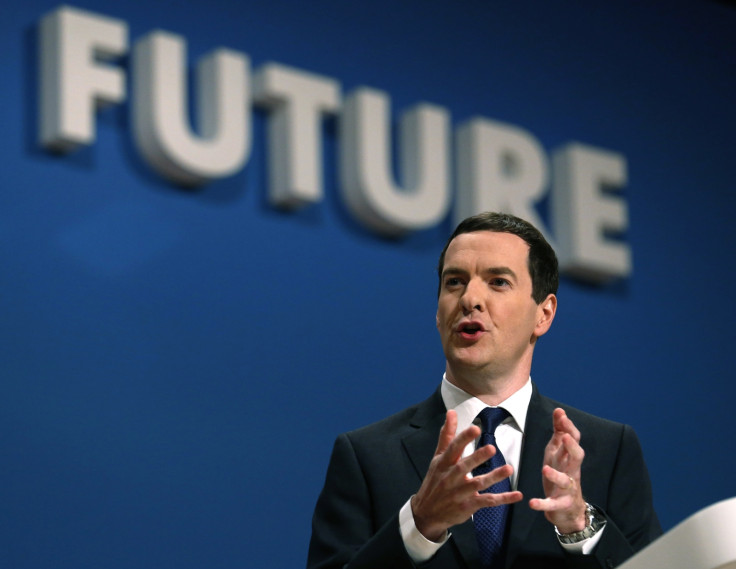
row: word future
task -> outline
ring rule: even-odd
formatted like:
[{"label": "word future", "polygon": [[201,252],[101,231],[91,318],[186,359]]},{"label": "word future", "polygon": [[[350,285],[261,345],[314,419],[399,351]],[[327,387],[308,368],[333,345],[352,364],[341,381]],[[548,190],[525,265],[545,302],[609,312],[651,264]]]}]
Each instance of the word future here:
[{"label": "word future", "polygon": [[[192,129],[188,116],[185,39],[160,30],[136,40],[129,60],[133,83],[131,109],[134,140],[143,159],[162,176],[177,184],[193,186],[231,175],[245,167],[251,151],[251,105],[256,104],[269,112],[269,200],[276,207],[297,208],[323,200],[321,121],[330,114],[339,116],[339,181],[346,205],[359,221],[380,234],[395,235],[436,225],[448,214],[451,198],[451,153],[454,149],[455,191],[454,213],[458,220],[483,210],[501,210],[516,214],[545,229],[533,206],[551,190],[550,218],[563,272],[596,282],[631,274],[631,252],[625,241],[611,239],[609,235],[626,231],[628,220],[627,206],[619,190],[626,185],[626,163],[623,155],[573,142],[555,151],[549,160],[535,136],[521,128],[478,116],[456,127],[452,150],[449,112],[446,108],[421,102],[401,115],[397,126],[402,186],[392,176],[390,133],[390,96],[372,88],[358,88],[343,97],[339,81],[270,62],[251,74],[248,55],[229,49],[217,49],[197,62],[197,133]],[[95,142],[95,107],[126,101],[125,69],[115,66],[112,59],[129,54],[127,22],[65,6],[43,16],[40,26],[40,142],[45,148],[64,153]]]}]

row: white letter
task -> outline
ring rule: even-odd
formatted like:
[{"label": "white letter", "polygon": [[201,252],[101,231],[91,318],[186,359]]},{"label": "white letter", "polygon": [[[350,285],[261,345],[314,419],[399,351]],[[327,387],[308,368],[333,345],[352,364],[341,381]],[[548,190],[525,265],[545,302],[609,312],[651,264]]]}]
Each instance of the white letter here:
[{"label": "white letter", "polygon": [[625,158],[620,154],[573,143],[556,152],[553,157],[554,179],[552,201],[553,226],[557,240],[561,271],[587,280],[601,282],[617,277],[627,277],[631,272],[631,253],[627,244],[606,239],[606,233],[622,233],[628,227],[628,215],[625,200],[608,192],[625,186],[627,179]]},{"label": "white letter", "polygon": [[134,48],[133,61],[134,84],[133,123],[137,144],[143,156],[156,171],[173,181],[185,185],[192,186],[233,174],[244,166],[250,151],[250,122],[249,59],[244,54],[226,49],[219,49],[199,61],[197,68],[198,124],[201,136],[194,135],[189,125],[185,61],[186,44],[181,37],[159,31],[150,34],[137,42]]},{"label": "white letter", "polygon": [[515,126],[478,117],[470,120],[458,128],[456,136],[457,196],[455,207],[456,223],[469,216],[486,211],[501,211],[521,217],[534,225],[549,239],[549,235],[534,208],[534,203],[542,197],[547,185],[548,169],[544,150],[532,134]]},{"label": "white letter", "polygon": [[272,111],[269,121],[269,164],[270,184],[269,199],[273,205],[290,208],[303,206],[321,201],[323,188],[320,125],[321,115],[338,110],[340,100],[339,83],[334,80],[272,63],[263,66],[254,78],[254,100]]},{"label": "white letter", "polygon": [[418,105],[404,114],[400,120],[400,156],[405,188],[398,188],[393,182],[389,136],[389,97],[385,93],[361,87],[346,99],[341,117],[340,177],[347,206],[366,225],[386,235],[398,235],[406,231],[425,228],[439,222],[446,214],[449,205],[448,148],[449,113],[443,108],[427,104]]},{"label": "white letter", "polygon": [[67,152],[83,144],[91,144],[94,140],[94,119],[95,109],[105,104],[119,103],[125,99],[125,76],[121,70],[113,67],[96,64],[96,60],[108,60],[124,54],[127,49],[127,26],[124,22],[69,7],[62,7],[46,15],[40,23],[39,54],[40,86],[40,107],[39,130],[40,142],[44,147],[58,151]]}]

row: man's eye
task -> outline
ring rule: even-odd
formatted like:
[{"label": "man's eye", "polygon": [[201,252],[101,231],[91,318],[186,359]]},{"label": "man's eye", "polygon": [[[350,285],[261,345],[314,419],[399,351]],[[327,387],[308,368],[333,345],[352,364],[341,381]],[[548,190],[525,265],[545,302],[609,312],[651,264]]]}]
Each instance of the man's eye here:
[{"label": "man's eye", "polygon": [[493,278],[495,279],[491,279],[490,284],[493,286],[497,287],[501,287],[508,286],[509,282],[505,279],[501,278]]},{"label": "man's eye", "polygon": [[451,277],[451,278],[446,279],[445,284],[447,287],[451,287],[458,286],[461,282],[459,278],[455,277]]}]

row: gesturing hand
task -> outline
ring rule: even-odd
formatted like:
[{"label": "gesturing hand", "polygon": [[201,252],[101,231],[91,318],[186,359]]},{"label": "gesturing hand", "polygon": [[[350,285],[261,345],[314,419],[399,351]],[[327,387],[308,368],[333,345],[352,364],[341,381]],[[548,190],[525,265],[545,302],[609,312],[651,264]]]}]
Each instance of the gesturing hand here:
[{"label": "gesturing hand", "polygon": [[479,492],[512,475],[513,469],[510,465],[501,466],[482,476],[470,477],[471,471],[495,455],[496,449],[489,445],[477,449],[469,456],[462,458],[463,449],[480,435],[480,429],[473,424],[456,436],[457,416],[455,411],[449,410],[440,433],[436,451],[421,487],[411,502],[412,511],[417,529],[429,540],[437,542],[442,538],[449,527],[464,522],[481,508],[517,502],[523,498],[521,492],[515,491],[496,494]]},{"label": "gesturing hand", "polygon": [[553,422],[554,432],[545,449],[544,464],[542,471],[544,492],[546,497],[544,499],[536,498],[530,500],[529,505],[534,510],[543,511],[547,519],[556,526],[561,533],[570,533],[584,529],[587,521],[585,513],[585,502],[582,495],[581,482],[581,467],[585,453],[579,443],[581,434],[562,408],[556,408],[553,414]]}]

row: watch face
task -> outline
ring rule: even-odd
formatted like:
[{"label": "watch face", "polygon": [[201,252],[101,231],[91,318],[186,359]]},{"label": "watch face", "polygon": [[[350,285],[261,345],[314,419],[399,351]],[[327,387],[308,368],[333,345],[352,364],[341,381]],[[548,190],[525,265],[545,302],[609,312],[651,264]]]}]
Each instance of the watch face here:
[{"label": "watch face", "polygon": [[605,517],[601,514],[599,510],[593,506],[589,506],[589,511],[588,509],[589,517],[589,526],[595,531],[596,531],[605,525],[606,521]]}]

